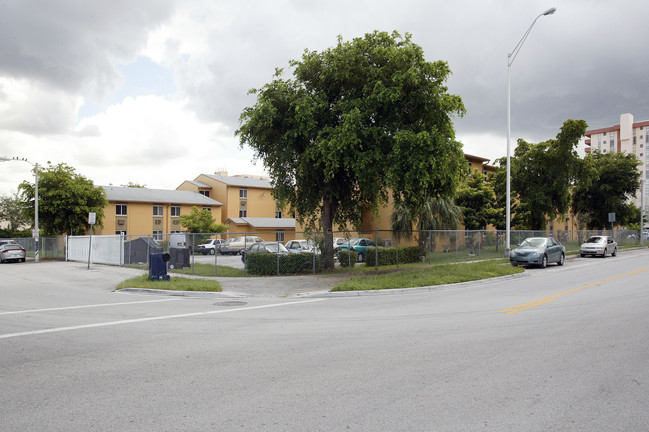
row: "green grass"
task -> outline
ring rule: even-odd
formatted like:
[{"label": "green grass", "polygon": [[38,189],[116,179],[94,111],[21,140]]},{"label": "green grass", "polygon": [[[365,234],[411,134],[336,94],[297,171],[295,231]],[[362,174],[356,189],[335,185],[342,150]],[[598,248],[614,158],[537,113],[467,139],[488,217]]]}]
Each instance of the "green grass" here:
[{"label": "green grass", "polygon": [[331,291],[348,291],[394,289],[438,285],[455,283],[478,280],[520,273],[524,271],[521,267],[513,267],[502,260],[471,263],[451,264],[397,271],[382,274],[366,275],[351,278],[337,285]]},{"label": "green grass", "polygon": [[193,273],[191,268],[177,269],[169,270],[168,273],[173,273],[202,276],[213,277],[217,275],[218,270],[218,277],[244,277],[244,270],[225,266],[217,265],[217,271],[215,271],[215,266],[211,264],[203,264],[195,263]]},{"label": "green grass", "polygon": [[214,280],[193,279],[181,277],[170,277],[170,281],[152,281],[148,279],[148,275],[142,275],[124,281],[117,285],[116,290],[127,288],[138,288],[164,290],[185,291],[218,292],[222,292],[222,288],[219,282]]}]

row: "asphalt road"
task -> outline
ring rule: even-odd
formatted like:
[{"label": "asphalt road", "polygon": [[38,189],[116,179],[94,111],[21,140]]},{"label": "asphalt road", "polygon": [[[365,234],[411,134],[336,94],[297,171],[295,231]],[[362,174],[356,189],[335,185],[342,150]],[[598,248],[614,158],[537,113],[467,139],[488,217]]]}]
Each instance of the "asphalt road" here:
[{"label": "asphalt road", "polygon": [[238,298],[153,296],[112,292],[114,285],[133,270],[95,266],[90,269],[68,263],[10,264],[0,265],[0,383],[0,431],[218,431],[649,431],[649,303],[648,250],[621,251],[616,258],[575,259],[563,266],[528,270],[524,277],[398,294],[329,298],[247,296]]}]

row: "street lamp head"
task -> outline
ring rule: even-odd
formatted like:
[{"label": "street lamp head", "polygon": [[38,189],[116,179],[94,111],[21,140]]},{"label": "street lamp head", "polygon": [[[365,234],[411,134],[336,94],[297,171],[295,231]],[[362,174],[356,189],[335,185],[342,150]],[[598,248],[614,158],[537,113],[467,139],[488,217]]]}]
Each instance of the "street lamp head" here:
[{"label": "street lamp head", "polygon": [[556,8],[553,7],[545,11],[542,15],[546,16],[549,15],[554,14],[556,12]]}]

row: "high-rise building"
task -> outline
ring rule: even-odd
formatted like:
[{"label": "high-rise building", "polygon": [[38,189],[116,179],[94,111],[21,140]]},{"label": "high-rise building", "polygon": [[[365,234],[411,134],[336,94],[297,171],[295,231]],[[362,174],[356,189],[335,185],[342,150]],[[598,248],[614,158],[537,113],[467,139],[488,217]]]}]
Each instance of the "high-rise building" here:
[{"label": "high-rise building", "polygon": [[[613,126],[602,128],[589,130],[585,132],[586,138],[586,153],[593,151],[600,151],[601,153],[620,152],[624,152],[630,154],[634,154],[643,163],[639,168],[641,175],[642,184],[646,185],[648,179],[649,167],[649,121],[634,122],[634,116],[628,112],[620,116],[620,123]],[[649,188],[645,187],[644,205],[646,214],[649,209],[648,190]],[[633,202],[636,206],[640,207],[642,202],[642,194],[639,190]]]}]

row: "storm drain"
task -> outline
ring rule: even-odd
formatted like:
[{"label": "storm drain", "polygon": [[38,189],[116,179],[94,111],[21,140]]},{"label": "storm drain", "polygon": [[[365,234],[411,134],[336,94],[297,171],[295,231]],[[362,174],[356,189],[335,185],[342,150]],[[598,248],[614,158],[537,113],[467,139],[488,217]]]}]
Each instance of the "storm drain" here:
[{"label": "storm drain", "polygon": [[239,301],[226,301],[217,303],[213,304],[216,306],[242,306],[247,304],[247,302]]}]

